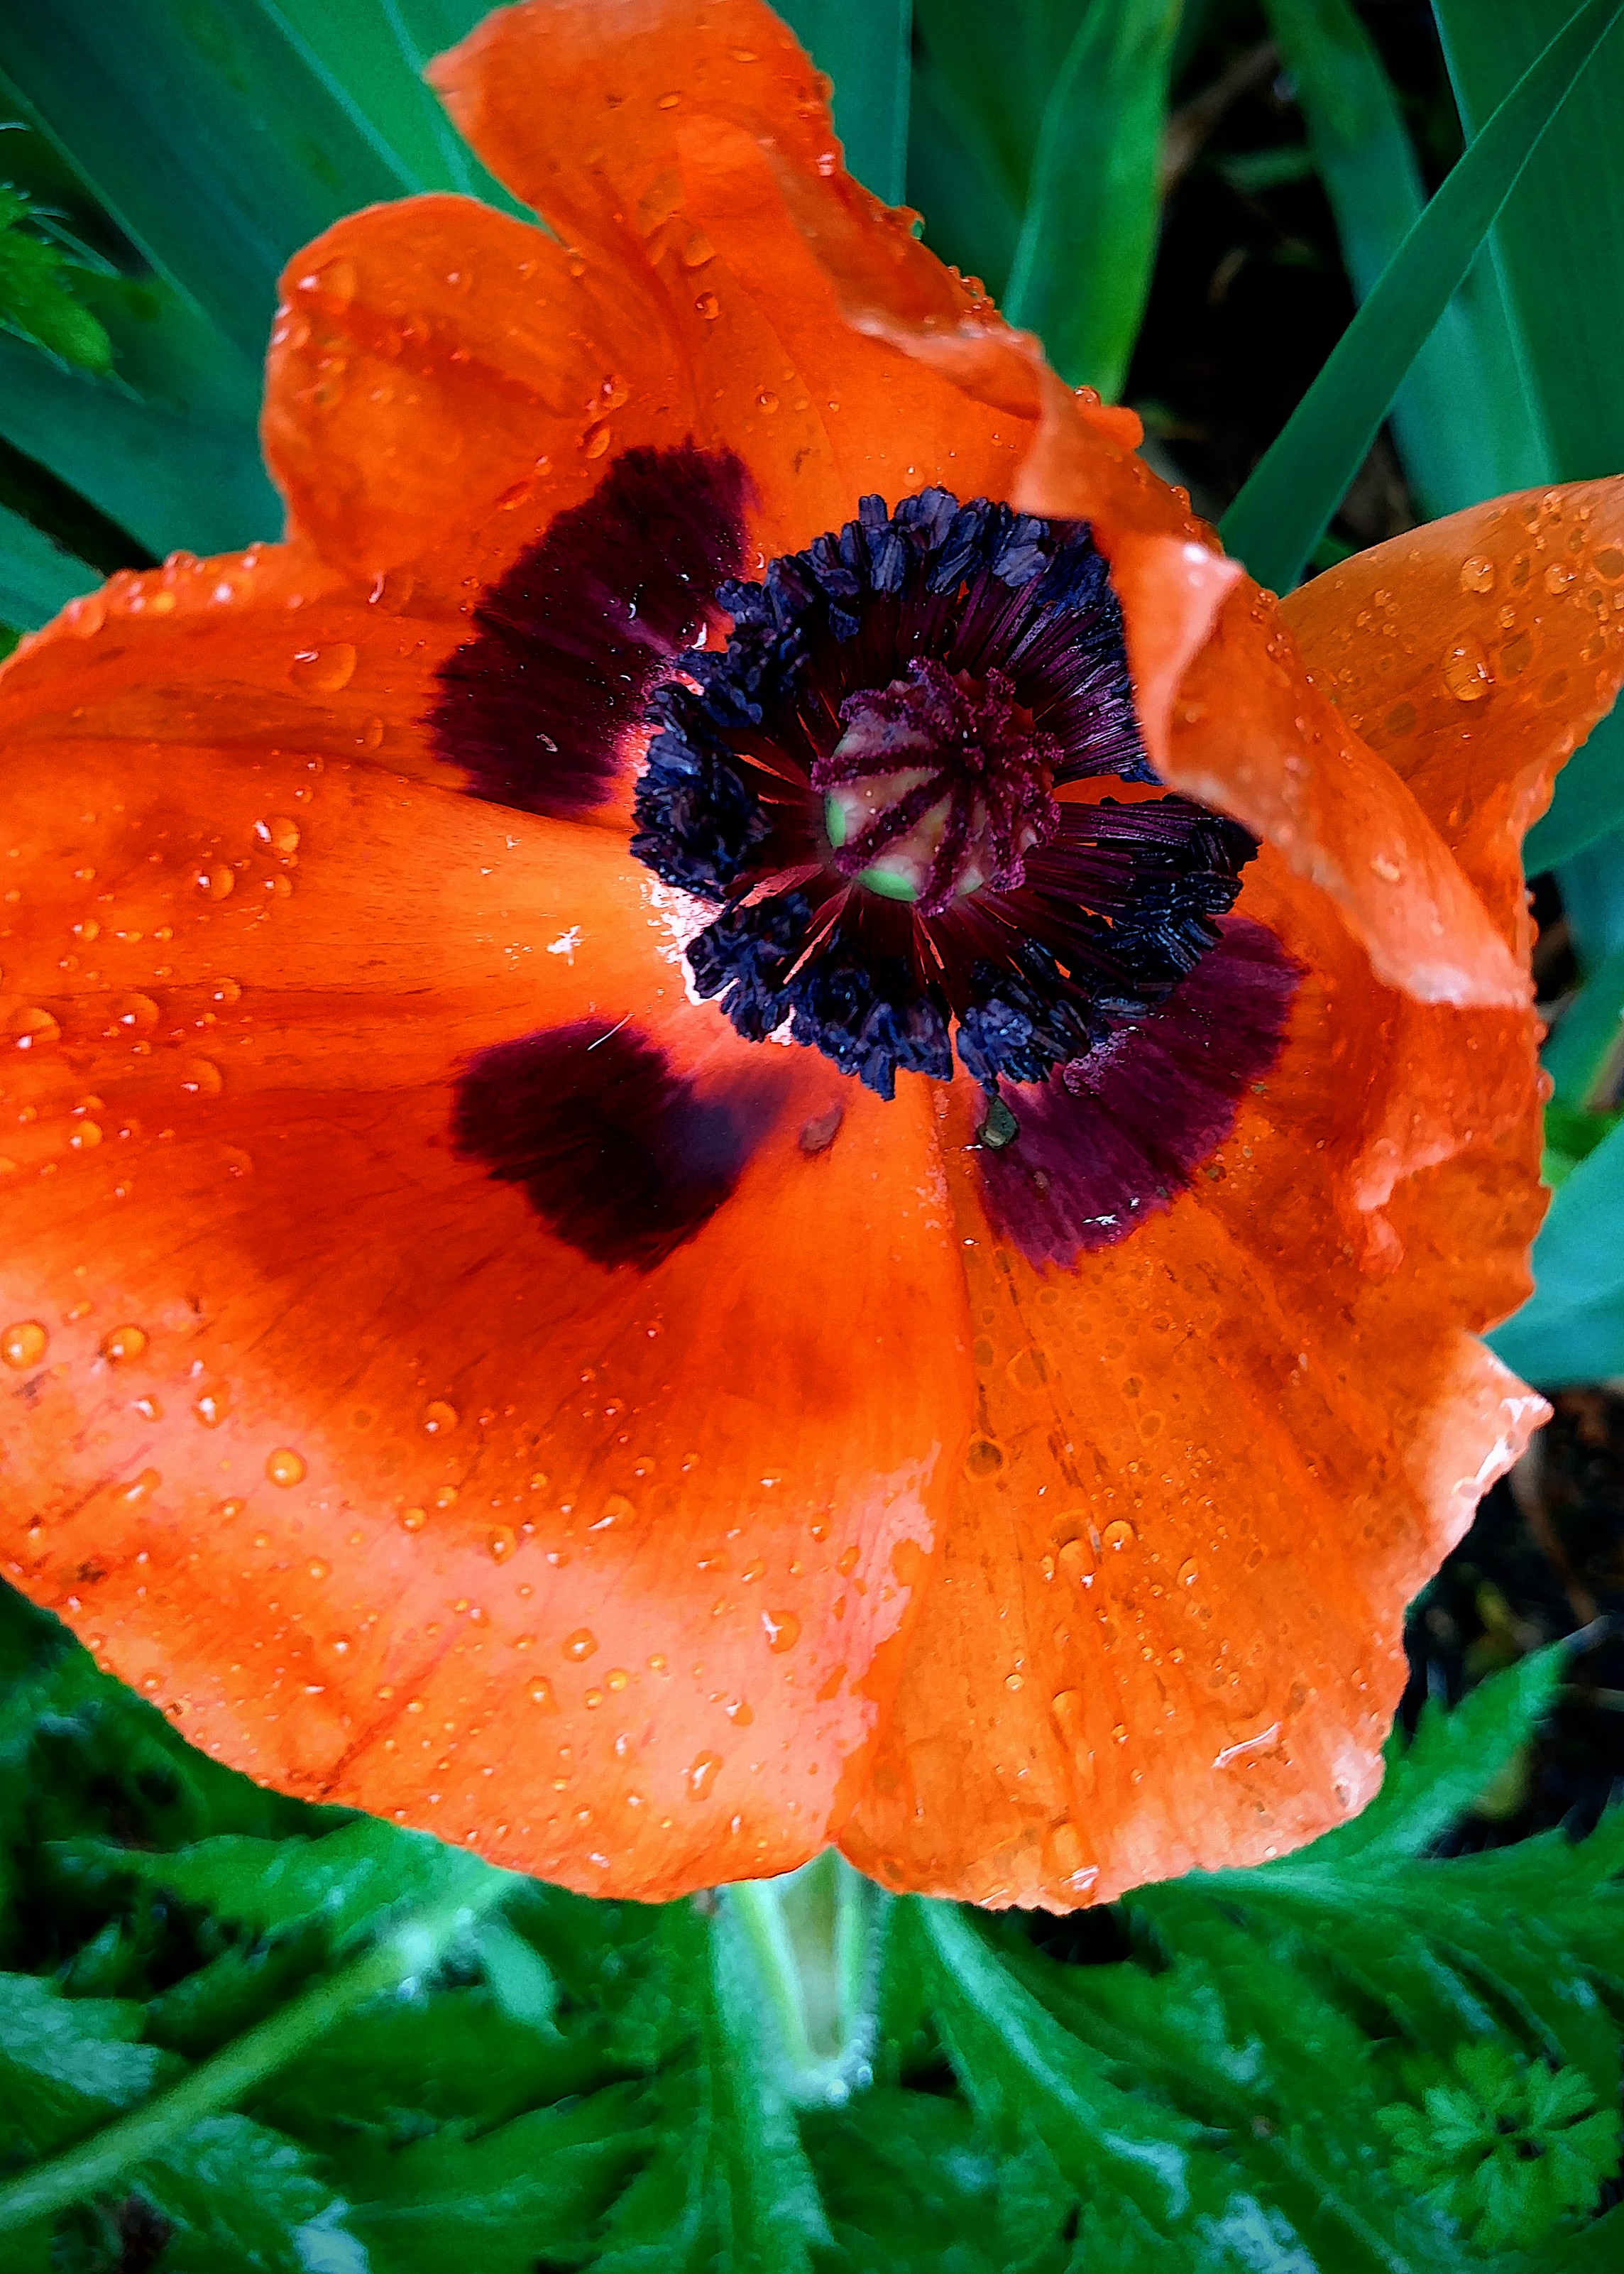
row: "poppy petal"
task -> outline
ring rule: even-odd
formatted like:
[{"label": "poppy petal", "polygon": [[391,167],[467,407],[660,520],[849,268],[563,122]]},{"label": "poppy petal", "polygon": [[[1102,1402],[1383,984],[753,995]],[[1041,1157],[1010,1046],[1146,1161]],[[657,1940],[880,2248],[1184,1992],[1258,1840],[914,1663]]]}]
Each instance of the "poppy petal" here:
[{"label": "poppy petal", "polygon": [[1407,783],[1504,927],[1524,945],[1526,913],[1519,853],[1524,832],[1547,805],[1557,767],[1612,704],[1624,673],[1624,480],[1609,478],[1505,498],[1408,532],[1315,578],[1289,597],[1282,608],[1315,679],[1352,727]]},{"label": "poppy petal", "polygon": [[[745,460],[758,495],[760,543],[766,557],[795,549],[844,522],[865,491],[897,499],[937,482],[962,497],[1004,495],[1037,410],[1033,351],[1007,352],[1015,339],[985,301],[912,237],[910,215],[888,210],[844,173],[823,83],[792,34],[760,0],[625,0],[610,11],[590,0],[534,0],[495,12],[429,74],[458,125],[492,170],[556,230],[585,281],[613,275],[637,292],[667,375],[653,398],[680,404],[680,430],[702,447],[722,438]],[[839,287],[855,274],[869,300],[979,357],[983,337],[1008,361],[1018,401],[967,393],[956,369],[935,370],[898,353],[873,328],[850,322]]]},{"label": "poppy petal", "polygon": [[649,1896],[795,1864],[814,1851],[876,1721],[970,1407],[954,1327],[963,1299],[922,1084],[885,1107],[808,1051],[749,1045],[683,988],[679,907],[607,831],[561,825],[270,742],[228,749],[56,737],[49,770],[27,742],[9,750],[4,1081],[0,1322],[5,1337],[6,1577],[71,1621],[108,1665],[169,1708],[195,1741],[271,1782],[394,1814],[572,1885]]},{"label": "poppy petal", "polygon": [[660,343],[630,284],[612,273],[577,278],[565,249],[541,230],[461,197],[433,195],[371,208],[340,221],[289,264],[268,361],[263,433],[268,466],[289,501],[291,531],[309,538],[326,560],[367,582],[407,570],[419,591],[463,605],[469,577],[487,584],[553,517],[595,487],[610,447],[681,440],[682,407],[661,373]]},{"label": "poppy petal", "polygon": [[[1403,1678],[1402,1608],[1546,1410],[1470,1336],[1525,1251],[1538,1199],[1523,1136],[1485,1145],[1458,1124],[1455,1158],[1407,1178],[1374,1223],[1355,1187],[1362,1147],[1404,1076],[1388,1045],[1401,998],[1380,986],[1327,903],[1267,852],[1239,906],[1268,921],[1303,973],[1282,1050],[1185,1193],[1124,1240],[1059,1271],[1000,1236],[967,1144],[979,1108],[963,1087],[946,1105],[945,1156],[965,1247],[978,1382],[978,1421],[883,1740],[839,1842],[853,1861],[891,1884],[989,1902],[1072,1907],[1187,1868],[1254,1863],[1316,1834],[1362,1806],[1380,1778],[1380,1749]],[[1485,1014],[1440,1013],[1439,1045],[1463,1069]]]}]

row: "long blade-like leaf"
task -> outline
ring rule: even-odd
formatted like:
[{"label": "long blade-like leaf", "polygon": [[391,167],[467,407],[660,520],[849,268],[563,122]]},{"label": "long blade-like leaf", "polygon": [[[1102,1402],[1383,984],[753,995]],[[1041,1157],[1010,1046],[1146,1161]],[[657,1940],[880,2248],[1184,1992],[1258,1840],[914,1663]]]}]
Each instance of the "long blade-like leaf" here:
[{"label": "long blade-like leaf", "polygon": [[1533,1252],[1536,1294],[1510,1319],[1488,1338],[1504,1362],[1542,1388],[1595,1381],[1624,1373],[1624,1128],[1619,1128],[1575,1168],[1558,1190]]},{"label": "long blade-like leaf", "polygon": [[338,9],[310,0],[233,0],[232,5],[195,9],[182,0],[127,0],[113,10],[96,0],[52,0],[50,6],[0,10],[0,67],[132,241],[257,364],[274,311],[276,278],[285,260],[344,212],[428,188],[502,195],[456,140],[418,77],[422,62],[444,31],[465,31],[483,10],[445,4],[434,11],[426,41],[402,0],[349,0]]},{"label": "long blade-like leaf", "polygon": [[1412,362],[1463,278],[1538,141],[1603,39],[1624,13],[1624,0],[1586,0],[1568,25],[1553,40],[1492,116],[1409,233],[1284,429],[1251,478],[1222,524],[1225,542],[1262,583],[1283,590],[1295,581],[1366,454]]},{"label": "long blade-like leaf", "polygon": [[[1535,486],[1553,478],[1533,405],[1529,399],[1492,263],[1481,254],[1418,354],[1393,407],[1393,427],[1402,459],[1422,509],[1430,517],[1442,516],[1508,491]],[[1335,214],[1345,266],[1357,299],[1366,298],[1425,204],[1420,172],[1398,102],[1373,41],[1349,0],[1265,0],[1282,57],[1294,75],[1318,169]]]},{"label": "long blade-like leaf", "polygon": [[233,548],[281,533],[283,511],[253,448],[252,428],[218,425],[61,368],[20,342],[0,335],[0,435],[71,486],[154,555],[182,547],[202,553]]},{"label": "long blade-like leaf", "polygon": [[102,581],[100,572],[54,543],[50,538],[11,509],[0,505],[0,622],[23,630],[39,626],[72,599],[90,590]]},{"label": "long blade-like leaf", "polygon": [[1122,387],[1147,297],[1159,220],[1159,169],[1171,57],[1181,11],[1180,0],[1094,0],[1075,35],[1044,113],[1023,223],[1005,295],[1006,313],[1041,333],[1051,359],[1066,378],[1114,398]]},{"label": "long blade-like leaf", "polygon": [[[1553,478],[1573,479],[1618,471],[1624,464],[1624,390],[1618,382],[1620,344],[1624,336],[1624,140],[1618,125],[1624,98],[1624,30],[1612,34],[1532,160],[1492,235],[1496,264],[1518,329],[1524,363],[1553,448]],[[1433,0],[1461,111],[1470,128],[1487,114],[1568,10],[1572,0]],[[1624,719],[1616,714],[1599,727],[1560,778],[1551,812],[1531,831],[1525,853],[1530,873],[1554,865],[1624,824]]]},{"label": "long blade-like leaf", "polygon": [[778,9],[817,64],[832,79],[834,115],[851,171],[878,196],[894,204],[903,197],[907,150],[912,0],[784,0]]}]

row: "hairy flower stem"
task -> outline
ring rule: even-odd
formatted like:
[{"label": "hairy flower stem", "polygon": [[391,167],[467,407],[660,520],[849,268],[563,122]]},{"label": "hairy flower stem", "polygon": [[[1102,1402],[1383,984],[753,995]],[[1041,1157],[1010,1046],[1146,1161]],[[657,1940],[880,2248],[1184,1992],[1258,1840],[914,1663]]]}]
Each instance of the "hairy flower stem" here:
[{"label": "hairy flower stem", "polygon": [[511,1874],[493,1872],[486,1885],[408,1916],[338,1973],[317,1980],[278,2012],[225,2046],[175,2086],[79,2143],[0,2187],[0,2233],[9,2232],[90,2198],[186,2134],[197,2123],[233,2107],[248,2091],[297,2057],[359,2007],[439,1965],[449,1948],[519,1883]]},{"label": "hairy flower stem", "polygon": [[890,1898],[831,1849],[801,1870],[778,1879],[735,1884],[724,1890],[724,1899],[753,1962],[763,2037],[771,2049],[783,2089],[798,2105],[838,2105],[870,2082],[880,1954]]}]

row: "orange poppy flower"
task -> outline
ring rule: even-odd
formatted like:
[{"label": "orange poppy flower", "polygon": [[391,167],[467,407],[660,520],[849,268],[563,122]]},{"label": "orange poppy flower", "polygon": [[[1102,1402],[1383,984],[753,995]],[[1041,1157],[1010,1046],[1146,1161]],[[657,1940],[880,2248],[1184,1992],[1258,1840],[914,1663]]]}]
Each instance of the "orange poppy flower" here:
[{"label": "orange poppy flower", "polygon": [[1542,1197],[1520,835],[1620,679],[1624,484],[1600,482],[1486,507],[1354,560],[1277,607],[1132,454],[1137,423],[1065,390],[1025,339],[843,173],[821,83],[757,0],[536,0],[495,17],[435,72],[457,123],[552,232],[442,196],[342,222],[292,267],[270,359],[265,441],[290,512],[287,542],[116,579],[23,646],[4,676],[4,848],[5,1571],[207,1749],[282,1787],[393,1815],[575,1887],[651,1897],[793,1866],[830,1841],[893,1886],[1066,1908],[1162,1872],[1263,1857],[1363,1804],[1401,1681],[1401,1610],[1544,1410],[1473,1337],[1521,1299]]}]

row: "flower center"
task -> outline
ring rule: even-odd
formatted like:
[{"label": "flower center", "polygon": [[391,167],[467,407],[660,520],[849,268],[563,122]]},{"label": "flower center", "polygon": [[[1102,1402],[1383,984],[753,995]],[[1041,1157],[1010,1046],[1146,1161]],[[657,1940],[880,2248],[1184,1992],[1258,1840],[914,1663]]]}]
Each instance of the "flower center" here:
[{"label": "flower center", "polygon": [[[1256,842],[1237,825],[1161,787],[1143,755],[1116,599],[1087,524],[1019,516],[1007,506],[929,489],[889,510],[881,498],[863,499],[857,520],[770,564],[761,584],[722,583],[715,599],[733,619],[726,648],[692,651],[652,697],[656,733],[635,793],[634,851],[665,880],[717,911],[687,951],[695,984],[750,1040],[786,1030],[888,1098],[901,1071],[951,1078],[954,1058],[988,1089],[1071,1075],[1129,1021],[1158,1005],[1215,943]],[[1102,795],[1109,779],[1144,787]]]},{"label": "flower center", "polygon": [[824,819],[836,871],[888,898],[917,903],[921,916],[936,916],[984,885],[1010,891],[1025,883],[1025,855],[1054,835],[1061,817],[1049,789],[1062,751],[1056,738],[1035,730],[1031,712],[1015,701],[1011,680],[996,667],[981,681],[926,657],[910,661],[906,678],[846,697],[838,714],[845,730],[832,751],[813,767],[812,786],[825,792]]}]

